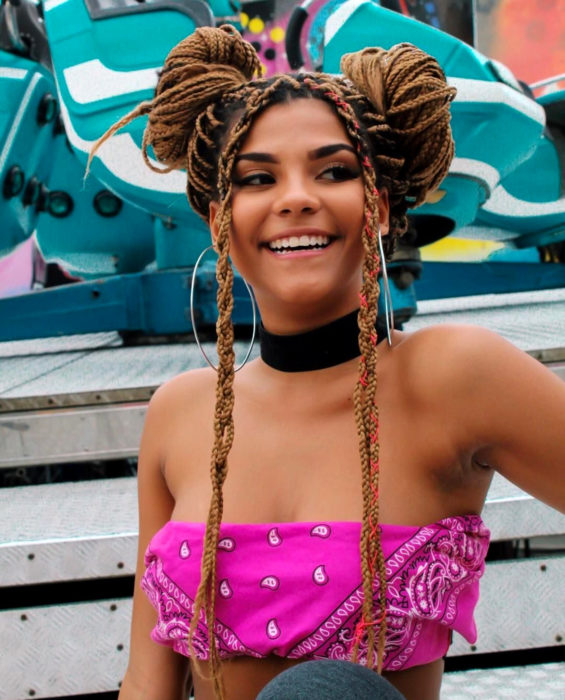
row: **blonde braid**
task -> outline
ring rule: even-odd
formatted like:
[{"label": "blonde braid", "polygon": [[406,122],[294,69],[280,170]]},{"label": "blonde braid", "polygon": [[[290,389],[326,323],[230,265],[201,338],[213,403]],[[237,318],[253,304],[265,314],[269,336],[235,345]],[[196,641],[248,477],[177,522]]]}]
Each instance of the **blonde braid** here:
[{"label": "blonde braid", "polygon": [[[359,364],[359,377],[354,390],[354,411],[358,435],[361,466],[363,507],[360,546],[363,595],[362,619],[356,631],[352,653],[353,662],[358,660],[359,649],[364,629],[367,636],[367,667],[372,668],[374,663],[375,625],[380,625],[377,652],[377,670],[382,671],[386,633],[386,572],[379,525],[379,500],[378,496],[379,474],[378,409],[376,403],[376,396],[378,375],[376,370],[378,358],[376,325],[380,287],[378,283],[380,260],[377,235],[380,225],[376,177],[363,141],[360,136],[358,121],[342,90],[322,84],[318,86],[333,101],[351,139],[357,146],[363,174],[365,193],[365,223],[361,233],[364,250],[364,257],[362,266],[363,282],[360,294],[360,307],[358,317],[361,358]],[[381,614],[379,621],[375,622],[373,591],[377,568],[379,576],[379,603]]]},{"label": "blonde braid", "polygon": [[214,415],[214,442],[212,450],[210,471],[212,488],[212,494],[207,521],[203,547],[201,579],[194,604],[194,612],[189,629],[188,642],[192,657],[196,658],[193,645],[193,638],[202,609],[204,608],[208,633],[210,656],[209,663],[215,694],[222,699],[224,692],[219,654],[214,633],[216,587],[216,550],[223,511],[223,486],[227,473],[227,457],[233,443],[234,433],[233,413],[234,399],[233,387],[235,354],[233,348],[233,325],[231,319],[233,304],[233,271],[229,262],[229,231],[231,220],[231,210],[229,206],[230,189],[218,215],[220,223],[215,245],[218,255],[216,274],[218,283],[217,304],[218,308],[217,335],[218,364],[217,369],[216,400]]},{"label": "blonde braid", "polygon": [[218,359],[214,429],[214,441],[211,460],[211,472],[212,492],[203,547],[201,577],[194,604],[194,610],[188,634],[188,642],[191,655],[195,658],[193,640],[201,610],[205,611],[210,653],[209,666],[215,694],[221,700],[225,697],[221,672],[221,663],[215,638],[214,625],[215,618],[217,547],[223,511],[223,486],[227,473],[227,458],[233,442],[234,432],[233,414],[234,398],[233,386],[235,357],[233,349],[234,336],[231,315],[233,307],[233,271],[229,262],[229,236],[231,221],[232,172],[236,153],[242,140],[252,125],[253,117],[268,101],[272,92],[278,88],[276,83],[264,90],[246,91],[249,108],[240,121],[233,127],[218,166],[218,186],[222,199],[217,217],[219,230],[215,245],[219,256],[216,269],[218,288],[217,296],[218,318],[216,326]]}]

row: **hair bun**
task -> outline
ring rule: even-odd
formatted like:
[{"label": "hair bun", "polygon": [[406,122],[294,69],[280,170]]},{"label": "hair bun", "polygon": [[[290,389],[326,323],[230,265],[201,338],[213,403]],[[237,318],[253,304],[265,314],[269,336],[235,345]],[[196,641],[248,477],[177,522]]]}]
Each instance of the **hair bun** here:
[{"label": "hair bun", "polygon": [[201,27],[174,47],[167,57],[159,79],[149,116],[149,120],[144,139],[144,145],[152,145],[156,158],[170,170],[176,168],[185,168],[188,142],[199,115],[222,95],[251,80],[260,70],[260,62],[254,47],[242,38],[238,31],[230,25],[223,25],[219,28]]},{"label": "hair bun", "polygon": [[438,186],[447,173],[454,151],[453,141],[451,133],[449,105],[455,94],[455,89],[448,86],[442,69],[434,58],[412,44],[402,43],[385,50],[378,48],[369,48],[343,57],[341,63],[342,72],[376,108],[383,117],[404,161],[398,176],[406,183],[404,196],[413,208],[425,200],[427,194]]}]

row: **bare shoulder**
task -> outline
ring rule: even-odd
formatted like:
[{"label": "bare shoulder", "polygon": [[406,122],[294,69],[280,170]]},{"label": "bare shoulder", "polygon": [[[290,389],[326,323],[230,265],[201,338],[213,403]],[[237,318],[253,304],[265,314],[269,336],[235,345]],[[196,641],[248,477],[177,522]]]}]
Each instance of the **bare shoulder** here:
[{"label": "bare shoulder", "polygon": [[415,382],[415,386],[426,389],[432,382],[436,390],[445,387],[463,389],[472,384],[476,386],[477,380],[485,380],[495,375],[499,376],[502,369],[505,377],[515,371],[538,374],[548,373],[538,362],[497,334],[485,328],[470,325],[442,324],[403,335],[399,343],[400,361],[404,366],[408,377]]},{"label": "bare shoulder", "polygon": [[163,383],[154,393],[149,404],[149,411],[154,415],[166,414],[170,416],[170,411],[185,410],[192,410],[197,411],[203,403],[207,403],[213,398],[216,384],[216,374],[210,369],[204,368],[184,372]]}]

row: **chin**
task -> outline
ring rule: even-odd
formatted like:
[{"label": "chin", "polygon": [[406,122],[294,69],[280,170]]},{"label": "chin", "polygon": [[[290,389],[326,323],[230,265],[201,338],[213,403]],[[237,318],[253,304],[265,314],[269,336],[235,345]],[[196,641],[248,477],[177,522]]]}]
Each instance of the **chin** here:
[{"label": "chin", "polygon": [[[281,309],[286,308],[290,312],[294,311],[298,316],[324,314],[329,310],[335,310],[347,306],[348,308],[344,313],[358,305],[358,290],[356,289],[354,295],[346,294],[344,289],[340,285],[334,284],[332,285],[319,285],[313,286],[295,285],[291,287],[287,285],[282,289],[270,294],[270,306],[278,305]],[[350,296],[350,304],[345,303]]]}]

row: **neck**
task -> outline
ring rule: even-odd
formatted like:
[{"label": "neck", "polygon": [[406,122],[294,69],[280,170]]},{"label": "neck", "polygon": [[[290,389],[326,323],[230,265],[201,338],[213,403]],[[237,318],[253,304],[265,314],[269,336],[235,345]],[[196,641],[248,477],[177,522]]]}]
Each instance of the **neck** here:
[{"label": "neck", "polygon": [[[359,356],[358,334],[359,332],[357,323],[358,309],[350,313],[313,330],[290,335],[279,335],[271,333],[262,326],[260,328],[260,349],[263,362],[273,368],[283,372],[302,372],[329,368],[341,364]],[[377,322],[377,332],[379,341],[387,335]]]}]

